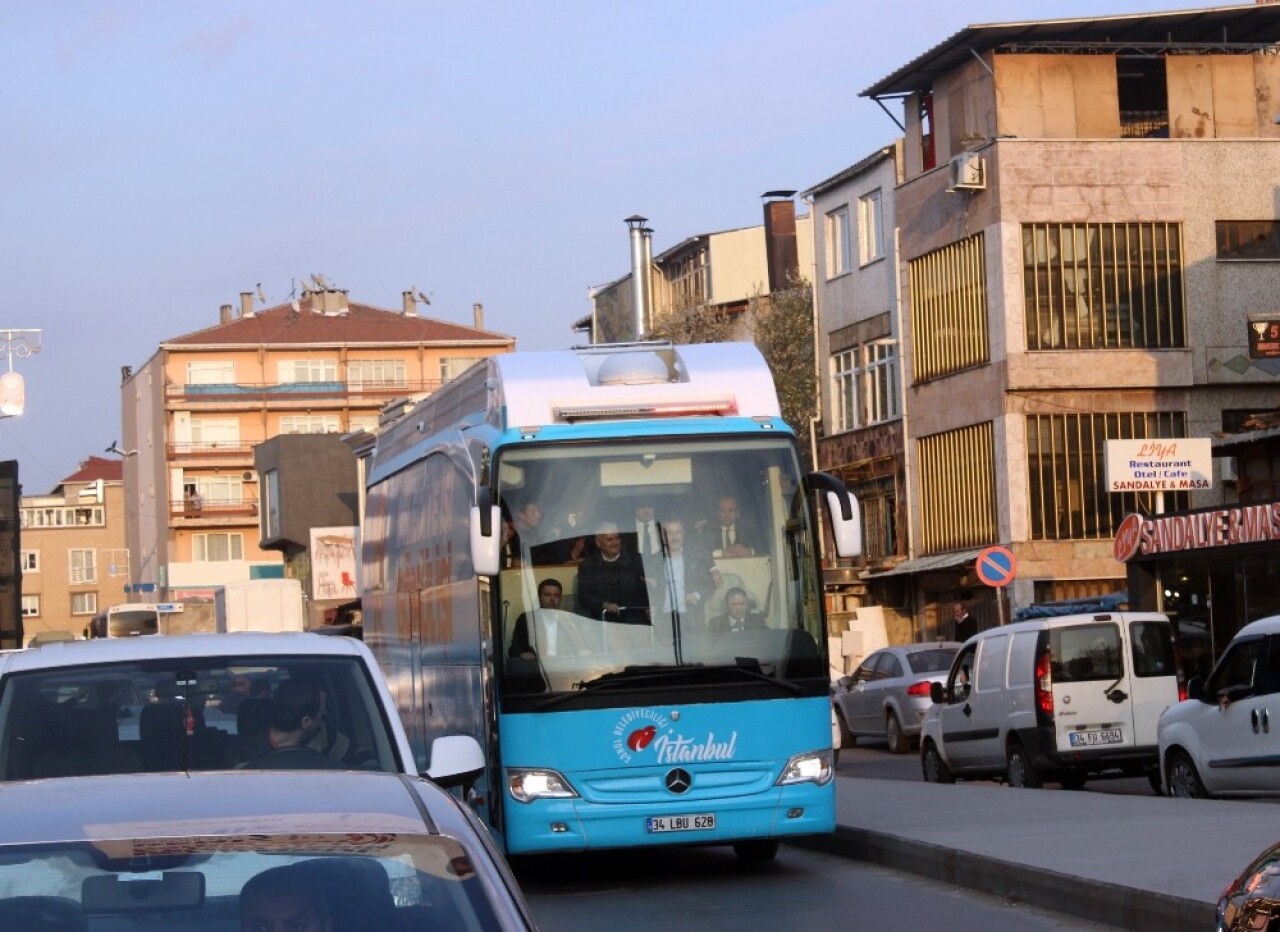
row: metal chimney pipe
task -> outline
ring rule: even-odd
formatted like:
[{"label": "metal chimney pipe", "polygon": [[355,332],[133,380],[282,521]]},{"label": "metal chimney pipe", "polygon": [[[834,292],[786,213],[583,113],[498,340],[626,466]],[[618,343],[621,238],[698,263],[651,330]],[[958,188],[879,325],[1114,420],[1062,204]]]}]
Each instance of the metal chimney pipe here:
[{"label": "metal chimney pipe", "polygon": [[644,227],[641,231],[643,235],[643,265],[642,278],[644,289],[644,335],[648,336],[652,332],[654,313],[653,277],[652,272],[653,267],[652,256],[652,228]]},{"label": "metal chimney pipe", "polygon": [[484,330],[484,308],[483,303],[473,303],[473,317],[475,330]]},{"label": "metal chimney pipe", "polygon": [[644,267],[644,228],[648,218],[637,215],[633,215],[625,220],[629,230],[631,251],[631,260],[633,328],[632,340],[640,340],[645,332],[645,312],[646,292],[643,273]]}]

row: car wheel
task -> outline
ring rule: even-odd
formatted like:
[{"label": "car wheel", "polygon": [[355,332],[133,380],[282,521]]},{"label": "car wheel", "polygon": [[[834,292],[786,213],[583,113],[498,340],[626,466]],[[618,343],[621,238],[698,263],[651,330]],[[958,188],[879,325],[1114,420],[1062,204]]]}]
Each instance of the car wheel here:
[{"label": "car wheel", "polygon": [[896,713],[890,710],[886,717],[886,736],[889,751],[894,754],[903,754],[910,750],[911,742],[903,732],[901,724]]},{"label": "car wheel", "polygon": [[934,744],[930,741],[923,745],[921,756],[923,776],[926,782],[944,784],[955,784],[955,778]]},{"label": "car wheel", "polygon": [[748,862],[767,862],[775,858],[779,848],[779,842],[772,840],[753,840],[733,843],[733,850],[740,860]]},{"label": "car wheel", "polygon": [[1032,764],[1021,744],[1015,742],[1010,748],[1008,752],[1006,772],[1006,781],[1010,786],[1020,788],[1039,788],[1043,786],[1043,775]]},{"label": "car wheel", "polygon": [[1080,790],[1085,786],[1087,777],[1082,774],[1064,774],[1060,776],[1058,781],[1062,789],[1067,790]]},{"label": "car wheel", "polygon": [[842,748],[846,747],[851,748],[855,746],[856,740],[856,736],[850,732],[843,713],[837,706],[836,711],[836,717],[840,733],[840,743]]},{"label": "car wheel", "polygon": [[1179,750],[1170,753],[1166,767],[1168,775],[1167,795],[1177,798],[1207,798],[1208,794],[1193,762],[1189,755]]}]

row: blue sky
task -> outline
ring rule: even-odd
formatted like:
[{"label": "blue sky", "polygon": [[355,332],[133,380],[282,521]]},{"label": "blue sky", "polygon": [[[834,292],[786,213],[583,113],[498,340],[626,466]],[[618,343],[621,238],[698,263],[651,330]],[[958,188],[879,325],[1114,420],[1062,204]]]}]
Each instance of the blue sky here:
[{"label": "blue sky", "polygon": [[217,323],[218,307],[259,284],[271,304],[286,300],[295,284],[318,272],[362,302],[395,310],[410,286],[431,295],[430,316],[470,324],[475,302],[485,304],[487,328],[514,335],[520,350],[570,346],[570,323],[589,312],[588,289],[628,272],[627,215],[650,217],[657,252],[695,233],[759,224],[763,191],[811,186],[893,139],[897,126],[860,91],[969,24],[1187,8],[1142,0],[983,0],[876,4],[814,0],[486,3],[391,0],[223,0],[217,3],[59,0],[50,3],[6,4],[0,16],[0,328],[43,328],[43,351],[16,364],[27,380],[27,414],[0,421],[0,459],[18,459],[25,494],[42,494],[120,435],[119,369],[144,363],[162,340]]}]

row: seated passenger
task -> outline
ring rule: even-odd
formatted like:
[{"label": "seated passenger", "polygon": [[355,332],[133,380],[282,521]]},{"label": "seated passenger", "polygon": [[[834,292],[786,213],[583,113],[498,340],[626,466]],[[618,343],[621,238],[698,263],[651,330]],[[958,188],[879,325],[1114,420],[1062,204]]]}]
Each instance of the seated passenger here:
[{"label": "seated passenger", "polygon": [[[563,588],[559,581],[553,578],[546,578],[538,586],[539,608],[531,612],[521,613],[514,625],[511,645],[508,654],[510,658],[530,660],[537,656],[576,655],[591,653],[586,637],[578,627],[571,614],[560,610]],[[533,630],[532,641],[529,633],[532,626]]]},{"label": "seated passenger", "polygon": [[314,685],[304,680],[290,679],[281,684],[272,700],[268,732],[269,750],[243,765],[250,769],[339,769],[344,766],[341,761],[309,745],[315,740],[322,730],[325,701],[323,692]]},{"label": "seated passenger", "polygon": [[324,890],[317,881],[294,865],[267,869],[250,879],[242,888],[239,899],[241,932],[331,932],[332,924]]},{"label": "seated passenger", "polygon": [[763,629],[767,626],[766,619],[758,612],[752,611],[749,596],[742,587],[732,587],[725,594],[725,612],[715,616],[708,622],[709,634],[716,635],[732,632]]},{"label": "seated passenger", "polygon": [[649,600],[643,564],[638,557],[622,549],[622,538],[617,525],[611,521],[598,525],[595,538],[597,549],[581,563],[577,587],[577,606],[580,614],[592,619],[645,625],[649,624]]}]

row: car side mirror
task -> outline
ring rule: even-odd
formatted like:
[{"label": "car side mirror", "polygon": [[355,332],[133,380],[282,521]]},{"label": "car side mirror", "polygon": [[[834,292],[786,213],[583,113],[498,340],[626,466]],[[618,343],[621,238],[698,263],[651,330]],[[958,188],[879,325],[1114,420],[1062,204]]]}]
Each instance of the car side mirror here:
[{"label": "car side mirror", "polygon": [[1203,679],[1198,676],[1193,676],[1188,680],[1186,688],[1187,692],[1188,699],[1203,700]]},{"label": "car side mirror", "polygon": [[944,684],[935,681],[930,684],[930,695],[931,701],[935,704],[940,704],[944,702],[945,698],[945,689]]}]

